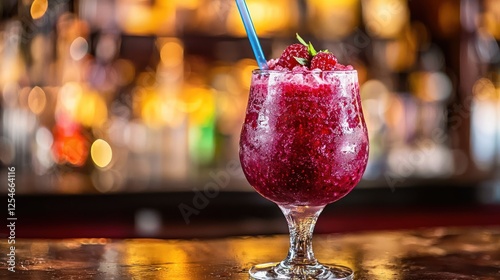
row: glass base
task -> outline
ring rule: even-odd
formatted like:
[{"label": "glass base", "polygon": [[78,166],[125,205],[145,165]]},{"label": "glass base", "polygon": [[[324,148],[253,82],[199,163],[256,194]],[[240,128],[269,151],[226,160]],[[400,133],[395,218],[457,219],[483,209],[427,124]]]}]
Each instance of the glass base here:
[{"label": "glass base", "polygon": [[296,280],[310,280],[314,279],[323,280],[354,280],[353,272],[350,268],[338,265],[327,265],[327,266],[319,264],[315,265],[296,265],[292,267],[287,267],[280,263],[265,263],[253,266],[249,271],[250,276],[254,279],[259,280],[270,280],[275,279],[279,280],[283,279]]}]

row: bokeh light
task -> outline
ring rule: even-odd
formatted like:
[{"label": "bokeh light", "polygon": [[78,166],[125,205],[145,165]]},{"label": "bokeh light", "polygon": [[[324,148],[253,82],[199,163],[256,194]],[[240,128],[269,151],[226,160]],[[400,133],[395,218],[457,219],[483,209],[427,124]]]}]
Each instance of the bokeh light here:
[{"label": "bokeh light", "polygon": [[409,10],[405,0],[363,0],[363,17],[367,31],[374,36],[384,38],[394,38],[398,36],[408,24],[409,20]]},{"label": "bokeh light", "polygon": [[107,110],[107,105],[102,95],[93,91],[89,91],[85,92],[80,96],[75,113],[76,113],[75,117],[77,121],[85,126],[90,127],[99,127],[105,123],[108,117]]},{"label": "bokeh light", "polygon": [[45,127],[41,127],[37,129],[35,136],[36,147],[34,167],[34,171],[39,175],[46,174],[49,169],[54,165],[54,159],[52,155],[51,148],[54,141],[52,133]]},{"label": "bokeh light", "polygon": [[50,149],[54,141],[52,133],[46,128],[44,127],[40,127],[37,131],[35,137],[36,142],[38,146],[44,149]]},{"label": "bokeh light", "polygon": [[[17,9],[5,10],[0,31],[0,54],[3,66],[0,70],[0,86],[1,104],[0,159],[4,164],[20,162],[30,166],[25,169],[48,178],[63,170],[79,170],[78,175],[67,175],[64,180],[86,180],[77,187],[60,190],[71,192],[83,190],[90,179],[98,192],[113,192],[125,188],[148,189],[146,184],[130,187],[133,183],[198,179],[226,161],[237,157],[239,136],[248,100],[252,72],[257,66],[235,3],[223,0],[156,0],[76,1],[55,3],[44,0],[27,0],[17,5]],[[476,161],[480,170],[486,172],[497,166],[500,152],[500,121],[480,122],[481,118],[497,118],[499,94],[498,64],[500,60],[500,1],[426,1],[426,5],[406,0],[317,0],[287,1],[246,0],[267,58],[278,57],[286,46],[295,41],[294,35],[297,31],[319,49],[327,49],[336,54],[340,63],[353,65],[358,72],[363,107],[370,138],[370,162],[364,180],[381,180],[385,171],[397,169],[401,160],[432,138],[432,130],[444,131],[447,140],[421,149],[435,153],[436,162],[447,166],[432,165],[439,174],[447,174],[449,166],[467,166],[468,162]],[[425,177],[426,162],[419,162],[411,175]],[[448,164],[450,153],[462,155],[466,163]],[[446,131],[457,114],[461,119],[459,131]],[[470,109],[470,119],[453,110],[456,104]],[[237,188],[248,190],[249,185],[241,184]],[[457,21],[461,16],[464,23],[462,28]],[[470,137],[471,143],[457,137]]]},{"label": "bokeh light", "polygon": [[38,114],[42,113],[45,108],[47,101],[46,94],[42,88],[38,87],[34,87],[30,92],[28,98],[28,105],[30,109],[33,113],[38,115]]},{"label": "bokeh light", "polygon": [[168,67],[174,67],[179,65],[182,64],[183,60],[183,54],[184,50],[181,43],[178,39],[167,39],[166,41],[161,48],[160,53],[160,57],[163,64]]},{"label": "bokeh light", "polygon": [[77,61],[82,59],[83,58],[84,58],[88,51],[89,47],[88,43],[86,39],[82,37],[78,37],[71,43],[70,48],[70,55],[73,59]]},{"label": "bokeh light", "polygon": [[33,19],[39,19],[44,16],[48,8],[48,0],[34,0],[31,6],[30,13]]},{"label": "bokeh light", "polygon": [[360,19],[359,14],[360,5],[359,0],[332,0],[328,1],[316,0],[307,0],[308,8],[307,12],[308,16],[309,28],[316,38],[328,40],[340,40],[352,33],[359,24]]},{"label": "bokeh light", "polygon": [[[246,2],[250,13],[257,33],[261,36],[268,36],[281,30],[289,28],[297,24],[298,8],[295,3],[285,0],[276,0],[272,1],[260,0],[251,0]],[[234,2],[233,3],[225,25],[230,35],[243,37],[247,36],[238,10]],[[207,21],[219,15],[220,14],[215,13],[211,15],[207,15]]]},{"label": "bokeh light", "polygon": [[62,86],[59,92],[59,100],[64,109],[70,112],[74,112],[75,111],[82,94],[83,94],[83,90],[80,84],[79,84],[75,82],[68,82]]},{"label": "bokeh light", "polygon": [[64,126],[56,125],[53,132],[54,138],[54,142],[52,148],[55,160],[59,164],[70,164],[79,167],[84,165],[87,159],[88,155],[88,141],[83,135],[78,125],[74,124],[70,126]]},{"label": "bokeh light", "polygon": [[91,157],[95,165],[101,168],[105,168],[111,162],[113,154],[112,151],[111,147],[105,140],[101,139],[97,139],[92,143],[90,154],[91,152]]}]

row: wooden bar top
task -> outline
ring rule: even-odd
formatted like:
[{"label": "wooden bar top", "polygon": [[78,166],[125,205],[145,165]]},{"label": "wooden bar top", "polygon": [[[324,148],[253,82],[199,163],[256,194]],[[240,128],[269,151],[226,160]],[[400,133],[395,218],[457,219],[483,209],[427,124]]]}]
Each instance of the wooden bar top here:
[{"label": "wooden bar top", "polygon": [[[15,272],[8,271],[10,246],[5,237],[0,244],[0,279],[107,279],[240,279],[249,279],[247,272],[252,265],[259,263],[280,261],[285,257],[288,247],[288,236],[284,235],[270,236],[236,237],[204,240],[139,239],[17,239],[15,245]],[[403,231],[385,231],[322,235],[315,235],[313,240],[316,257],[323,263],[335,263],[348,266],[355,270],[355,279],[411,280],[416,279],[436,280],[445,279],[500,279],[500,227],[468,227],[466,228],[437,228]]]}]

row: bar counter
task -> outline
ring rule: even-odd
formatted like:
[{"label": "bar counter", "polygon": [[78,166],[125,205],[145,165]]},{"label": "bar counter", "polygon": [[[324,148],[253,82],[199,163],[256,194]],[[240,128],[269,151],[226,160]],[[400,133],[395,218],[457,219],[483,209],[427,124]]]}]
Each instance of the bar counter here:
[{"label": "bar counter", "polygon": [[[106,239],[102,238],[70,239],[17,239],[15,246],[16,267],[14,273],[8,270],[8,254],[11,246],[5,240],[0,243],[1,259],[0,279],[160,279],[249,279],[247,272],[248,268],[257,263],[278,261],[285,257],[288,248],[288,235],[273,235],[271,236],[233,237],[218,239],[193,240],[139,238],[133,239]],[[355,270],[355,279],[395,279],[402,280],[425,279],[429,280],[452,279],[500,279],[500,227],[477,227],[445,228],[441,227],[413,230],[391,231],[377,231],[339,234],[315,235],[314,242],[316,257],[323,263],[335,263],[348,266]]]}]

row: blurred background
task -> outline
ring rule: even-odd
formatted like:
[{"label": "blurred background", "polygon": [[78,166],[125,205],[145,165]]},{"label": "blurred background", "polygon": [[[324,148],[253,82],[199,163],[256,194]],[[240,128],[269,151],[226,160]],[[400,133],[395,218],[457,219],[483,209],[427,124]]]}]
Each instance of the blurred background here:
[{"label": "blurred background", "polygon": [[[257,67],[234,1],[232,0],[5,0],[0,3],[0,156],[1,178],[6,178],[7,166],[15,166],[19,214],[24,217],[25,225],[19,236],[69,237],[74,236],[213,236],[247,233],[270,233],[287,231],[277,208],[257,195],[246,181],[239,166],[238,141],[247,101],[251,71]],[[497,174],[500,166],[500,0],[422,0],[418,1],[396,0],[246,0],[267,58],[278,57],[287,45],[294,42],[296,31],[318,48],[333,51],[342,63],[353,65],[359,72],[364,111],[370,135],[370,159],[364,178],[355,191],[332,208],[337,220],[318,224],[319,232],[438,225],[484,224],[499,223],[500,188]],[[361,209],[370,209],[370,217]],[[225,227],[221,220],[234,225]]]}]

